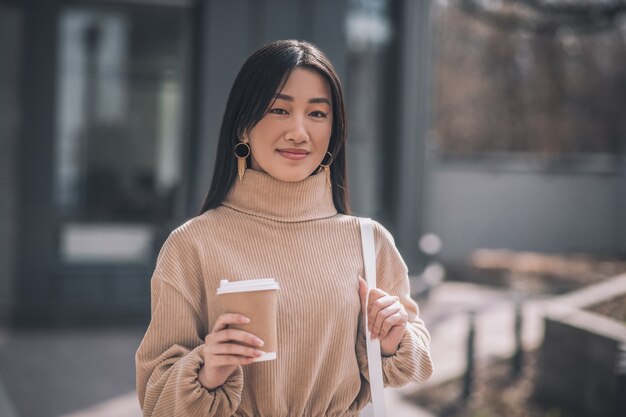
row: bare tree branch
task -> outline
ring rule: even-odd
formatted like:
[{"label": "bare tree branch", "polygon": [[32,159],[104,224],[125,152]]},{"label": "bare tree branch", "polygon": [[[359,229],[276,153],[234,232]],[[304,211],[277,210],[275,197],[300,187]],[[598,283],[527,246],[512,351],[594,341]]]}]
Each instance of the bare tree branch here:
[{"label": "bare tree branch", "polygon": [[535,0],[502,0],[499,7],[489,8],[487,2],[478,0],[458,0],[451,2],[463,12],[499,29],[509,31],[524,31],[539,35],[553,36],[560,28],[567,27],[579,33],[593,33],[613,28],[617,17],[626,12],[626,2],[622,1],[610,3],[588,2],[563,2]]}]

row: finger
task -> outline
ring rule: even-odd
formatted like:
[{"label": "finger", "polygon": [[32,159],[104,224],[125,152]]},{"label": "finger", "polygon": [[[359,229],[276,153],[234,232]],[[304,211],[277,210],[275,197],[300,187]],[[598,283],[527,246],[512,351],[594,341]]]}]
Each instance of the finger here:
[{"label": "finger", "polygon": [[372,322],[371,335],[372,338],[379,338],[382,329],[384,325],[386,320],[393,315],[401,311],[401,306],[399,306],[395,303],[391,303],[385,307],[380,310],[375,318]]},{"label": "finger", "polygon": [[259,357],[265,353],[260,350],[253,348],[233,343],[222,343],[211,347],[210,353],[214,355],[222,355],[235,356],[250,357],[254,358]]},{"label": "finger", "polygon": [[369,290],[368,301],[367,315],[368,315],[367,319],[367,323],[368,329],[371,333],[373,323],[378,312],[379,311],[375,308],[376,304],[375,305],[376,301],[386,293],[382,291],[375,288]]},{"label": "finger", "polygon": [[367,283],[360,275],[359,277],[359,294],[362,312],[363,311],[364,313],[365,309],[367,293]]},{"label": "finger", "polygon": [[386,294],[375,299],[371,303],[370,310],[368,315],[368,319],[370,319],[369,323],[372,324],[374,323],[376,315],[379,311],[395,303],[398,301],[396,297]]},{"label": "finger", "polygon": [[381,330],[385,324],[385,322],[388,318],[401,311],[401,307],[396,304],[397,303],[392,302],[391,304],[380,310],[376,317],[372,327],[371,334],[372,339],[379,337]]},{"label": "finger", "polygon": [[228,324],[242,324],[249,323],[250,319],[243,315],[234,313],[226,313],[220,315],[216,321],[212,331],[217,331],[222,330],[226,328]]},{"label": "finger", "polygon": [[264,341],[259,338],[253,334],[242,330],[234,329],[225,329],[215,333],[215,340],[219,343],[230,342],[234,341],[246,344],[253,346],[263,346]]},{"label": "finger", "polygon": [[231,355],[227,354],[217,354],[211,350],[217,348],[221,345],[205,345],[203,354],[205,366],[212,368],[218,368],[226,366],[241,365],[249,364],[257,360],[259,356],[255,355],[250,356],[234,354]]},{"label": "finger", "polygon": [[375,288],[369,290],[368,302],[367,303],[368,320],[372,318],[372,313],[371,315],[372,308],[374,304],[379,298],[384,296],[388,294],[379,289]]},{"label": "finger", "polygon": [[405,327],[408,320],[408,316],[405,311],[401,310],[391,316],[384,322],[380,332],[380,336],[379,339],[384,339],[391,331],[394,327],[399,326]]},{"label": "finger", "polygon": [[215,368],[223,366],[232,365],[243,365],[252,363],[256,358],[252,357],[247,357],[235,355],[216,355],[211,357],[211,361],[206,362],[211,364],[211,367],[215,367]]},{"label": "finger", "polygon": [[217,344],[213,344],[205,345],[204,348],[205,363],[207,363],[214,367],[218,366],[217,363],[221,363],[222,358],[232,356],[232,357],[249,358],[255,359],[264,354],[265,352],[255,348],[234,343],[219,343]]},{"label": "finger", "polygon": [[377,317],[380,311],[392,305],[398,301],[392,296],[388,295],[384,295],[373,302],[370,310],[368,314],[368,321],[370,332],[372,332],[375,324],[377,320]]}]

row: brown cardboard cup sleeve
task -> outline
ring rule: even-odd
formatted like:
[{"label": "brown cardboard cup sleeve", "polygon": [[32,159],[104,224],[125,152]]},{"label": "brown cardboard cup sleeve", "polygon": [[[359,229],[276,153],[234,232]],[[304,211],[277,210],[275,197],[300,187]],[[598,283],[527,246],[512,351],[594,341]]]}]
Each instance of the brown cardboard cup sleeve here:
[{"label": "brown cardboard cup sleeve", "polygon": [[277,281],[273,278],[262,278],[249,280],[235,281],[221,280],[217,293],[223,313],[233,313],[242,314],[250,319],[250,323],[244,324],[229,325],[229,328],[239,329],[253,334],[264,341],[264,346],[252,346],[266,352],[261,356],[253,361],[257,362],[275,359],[278,351],[277,340],[277,292],[279,288]]}]

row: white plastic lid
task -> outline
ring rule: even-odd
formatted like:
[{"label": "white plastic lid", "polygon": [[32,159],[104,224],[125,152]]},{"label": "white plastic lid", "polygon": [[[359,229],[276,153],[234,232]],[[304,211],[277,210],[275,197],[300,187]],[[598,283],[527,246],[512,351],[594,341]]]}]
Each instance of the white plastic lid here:
[{"label": "white plastic lid", "polygon": [[265,278],[263,279],[256,279],[230,282],[227,280],[220,280],[220,286],[217,290],[217,294],[233,293],[238,292],[260,291],[267,290],[279,290],[278,282],[273,278]]},{"label": "white plastic lid", "polygon": [[257,362],[264,361],[272,360],[276,359],[277,355],[277,353],[275,352],[265,352],[265,353],[258,357],[253,360],[253,362]]}]

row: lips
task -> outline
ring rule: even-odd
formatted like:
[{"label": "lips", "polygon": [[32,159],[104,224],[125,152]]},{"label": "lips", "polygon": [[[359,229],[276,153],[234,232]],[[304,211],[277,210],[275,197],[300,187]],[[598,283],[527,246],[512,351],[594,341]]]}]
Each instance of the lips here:
[{"label": "lips", "polygon": [[285,149],[278,149],[279,152],[285,152],[299,154],[308,154],[309,152],[304,149],[298,148],[287,148]]},{"label": "lips", "polygon": [[307,157],[309,153],[309,152],[303,149],[295,149],[289,148],[291,149],[278,149],[277,151],[279,154],[285,158],[292,160],[301,160]]}]

